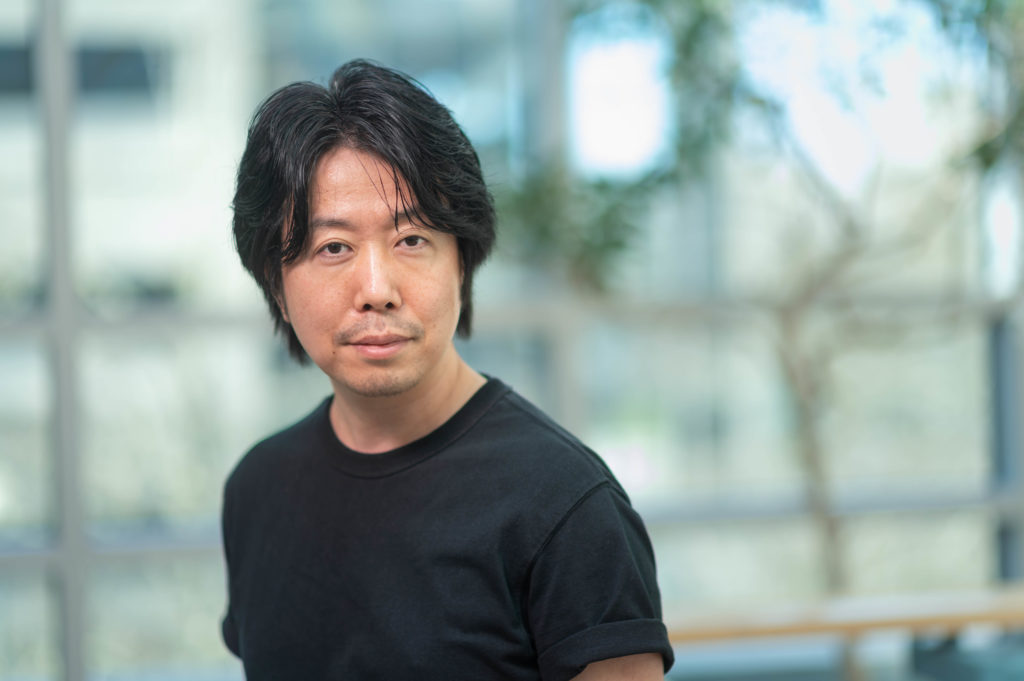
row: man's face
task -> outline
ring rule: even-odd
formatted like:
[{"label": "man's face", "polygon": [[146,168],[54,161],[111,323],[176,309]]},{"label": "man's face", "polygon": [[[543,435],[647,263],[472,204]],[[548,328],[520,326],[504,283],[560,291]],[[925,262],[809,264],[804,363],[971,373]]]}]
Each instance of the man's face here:
[{"label": "man's face", "polygon": [[[370,154],[342,147],[327,153],[316,166],[310,196],[310,230],[302,256],[282,268],[281,310],[311,359],[330,377],[337,393],[373,397],[393,396],[441,378],[458,361],[452,341],[460,312],[461,267],[455,236],[413,223],[407,218],[390,168]],[[402,197],[411,195],[401,180]],[[397,230],[395,224],[396,207],[399,214]]]}]

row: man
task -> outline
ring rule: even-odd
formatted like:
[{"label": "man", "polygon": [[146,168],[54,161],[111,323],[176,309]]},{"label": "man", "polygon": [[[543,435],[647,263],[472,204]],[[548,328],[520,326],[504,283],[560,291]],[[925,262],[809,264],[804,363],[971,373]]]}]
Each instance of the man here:
[{"label": "man", "polygon": [[459,357],[452,337],[470,332],[472,277],[494,243],[494,213],[476,153],[446,108],[405,75],[369,62],[355,60],[339,68],[328,87],[296,83],[273,93],[256,111],[239,168],[234,206],[234,233],[241,261],[259,284],[296,360],[311,359],[330,379],[333,393],[304,420],[254,446],[240,462],[225,484],[223,527],[230,597],[222,628],[225,643],[242,660],[248,679],[485,680],[662,679],[673,658],[661,618],[652,551],[645,530],[623,491],[598,457],[497,379],[481,376]]}]

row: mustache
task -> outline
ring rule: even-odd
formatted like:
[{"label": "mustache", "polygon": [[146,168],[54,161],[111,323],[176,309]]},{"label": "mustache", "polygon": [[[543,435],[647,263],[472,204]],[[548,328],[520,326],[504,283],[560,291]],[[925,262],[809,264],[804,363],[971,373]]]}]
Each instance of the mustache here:
[{"label": "mustache", "polygon": [[368,319],[341,330],[334,335],[334,342],[338,345],[345,345],[368,335],[387,335],[392,334],[401,336],[411,339],[419,338],[423,333],[423,327],[415,322],[390,318],[379,318],[377,319]]}]

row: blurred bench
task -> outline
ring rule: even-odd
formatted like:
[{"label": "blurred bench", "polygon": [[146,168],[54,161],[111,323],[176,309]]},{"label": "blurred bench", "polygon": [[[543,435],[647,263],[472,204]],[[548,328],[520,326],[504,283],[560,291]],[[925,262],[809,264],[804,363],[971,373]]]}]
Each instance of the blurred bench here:
[{"label": "blurred bench", "polygon": [[671,642],[677,647],[690,644],[751,639],[828,635],[839,636],[844,642],[842,660],[843,676],[850,681],[862,681],[865,677],[859,666],[853,649],[858,638],[868,633],[899,629],[920,636],[954,635],[973,625],[988,625],[1007,629],[1024,628],[1024,587],[970,593],[911,595],[876,597],[838,598],[811,605],[716,614],[668,622]]}]

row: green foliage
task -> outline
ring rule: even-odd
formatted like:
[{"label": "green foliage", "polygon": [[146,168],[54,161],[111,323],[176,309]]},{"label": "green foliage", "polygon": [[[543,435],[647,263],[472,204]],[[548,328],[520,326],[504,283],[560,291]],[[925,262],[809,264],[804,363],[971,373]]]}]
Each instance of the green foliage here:
[{"label": "green foliage", "polygon": [[571,175],[556,165],[538,167],[516,187],[498,195],[498,209],[501,216],[504,251],[534,265],[564,271],[572,283],[592,292],[602,292],[606,290],[617,259],[628,246],[636,233],[652,188],[664,181],[664,176],[655,174],[629,182],[590,180]]},{"label": "green foliage", "polygon": [[[552,158],[529,169],[519,183],[497,195],[502,224],[504,250],[534,265],[566,272],[571,282],[594,293],[606,291],[617,261],[640,231],[652,193],[663,185],[704,175],[710,154],[728,137],[733,103],[747,94],[734,59],[729,56],[732,26],[728,14],[729,3],[704,0],[681,3],[662,0],[646,0],[637,4],[648,7],[665,23],[671,38],[674,56],[668,73],[674,100],[674,152],[669,165],[635,178],[594,180],[570,172],[561,158]],[[603,1],[585,0],[571,5],[570,19],[575,19],[613,3]]]},{"label": "green foliage", "polygon": [[1021,86],[1024,81],[1024,53],[1021,49],[1020,37],[1024,32],[1024,3],[1019,0],[918,0],[931,11],[949,42],[963,51],[986,54],[996,92],[993,100],[986,103],[991,120],[987,132],[976,144],[965,160],[976,164],[982,173],[989,170],[1008,155],[1024,156],[1024,102],[1021,97]]},{"label": "green foliage", "polygon": [[[782,104],[747,80],[732,48],[736,44],[734,13],[744,0],[635,0],[634,4],[648,9],[663,23],[673,45],[668,75],[673,99],[673,153],[669,165],[639,178],[597,181],[582,177],[566,168],[564,158],[550,158],[527,169],[520,182],[498,193],[504,250],[535,265],[566,272],[573,283],[595,292],[606,291],[618,259],[641,231],[652,194],[665,184],[679,185],[707,173],[709,159],[729,140],[738,111],[751,114],[777,133],[784,120]],[[964,159],[985,171],[1008,154],[1024,154],[1024,106],[1018,93],[1024,77],[1024,59],[1017,36],[1024,34],[1024,0],[915,0],[931,10],[949,42],[969,52],[987,54],[994,77],[1001,82],[1003,103],[991,106],[989,128]],[[568,4],[570,22],[614,4],[614,0],[576,0]],[[755,0],[784,5],[812,15],[822,10],[817,0]]]}]

